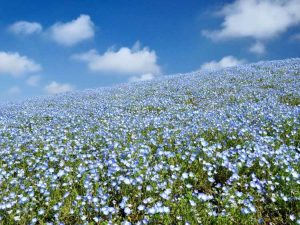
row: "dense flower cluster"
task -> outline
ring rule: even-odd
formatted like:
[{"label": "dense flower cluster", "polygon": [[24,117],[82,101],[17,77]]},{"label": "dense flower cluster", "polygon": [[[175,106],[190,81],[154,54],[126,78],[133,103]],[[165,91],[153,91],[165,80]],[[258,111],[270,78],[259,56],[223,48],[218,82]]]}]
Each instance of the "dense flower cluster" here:
[{"label": "dense flower cluster", "polygon": [[300,224],[300,58],[281,61],[264,62],[213,72],[196,72],[183,75],[179,74],[151,81],[120,85],[116,87],[76,92],[45,98],[36,98],[19,103],[1,104],[0,109],[0,224],[274,224]]}]

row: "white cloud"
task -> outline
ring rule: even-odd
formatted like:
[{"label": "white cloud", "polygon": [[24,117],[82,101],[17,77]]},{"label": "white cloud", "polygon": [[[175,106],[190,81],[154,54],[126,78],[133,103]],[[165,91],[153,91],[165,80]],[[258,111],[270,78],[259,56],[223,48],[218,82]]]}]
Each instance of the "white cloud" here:
[{"label": "white cloud", "polygon": [[50,35],[54,41],[55,41],[60,44],[67,46],[71,46],[83,41],[90,39],[94,37],[94,25],[90,18],[90,16],[86,15],[80,15],[78,18],[69,22],[63,23],[57,23],[53,25],[50,29]]},{"label": "white cloud", "polygon": [[26,81],[27,85],[32,86],[33,86],[33,87],[38,85],[38,81],[39,82],[41,77],[38,75],[32,75],[34,76],[30,76]]},{"label": "white cloud", "polygon": [[4,52],[0,52],[0,75],[2,74],[6,75],[19,76],[23,74],[40,71],[42,69],[40,65],[25,56],[22,56],[18,53]]},{"label": "white cloud", "polygon": [[116,51],[109,49],[103,55],[99,54],[96,50],[92,50],[86,53],[73,55],[72,59],[73,58],[82,61],[87,62],[88,67],[91,71],[100,72],[108,72],[129,75],[138,75],[150,73],[155,75],[160,74],[161,70],[157,62],[157,57],[155,51],[151,50],[146,47],[145,46],[142,50],[138,41],[132,48],[123,47]]},{"label": "white cloud", "polygon": [[253,44],[249,49],[250,52],[260,55],[265,53],[266,49],[265,51],[265,46],[264,44],[260,42],[257,42]]},{"label": "white cloud", "polygon": [[146,73],[148,74],[143,74],[140,76],[133,76],[129,78],[129,82],[134,82],[143,81],[147,81],[151,80],[155,78],[155,77],[156,76],[151,73]]},{"label": "white cloud", "polygon": [[219,61],[213,61],[207,62],[203,64],[202,65],[200,69],[200,70],[205,71],[209,71],[222,69],[224,68],[236,66],[242,64],[246,62],[246,61],[242,59],[240,60],[232,56],[225,56]]},{"label": "white cloud", "polygon": [[51,82],[51,83],[47,85],[44,89],[46,92],[46,93],[51,94],[57,94],[67,92],[74,90],[74,87],[72,85],[65,83],[67,84],[61,84],[54,81]]},{"label": "white cloud", "polygon": [[36,33],[39,33],[43,30],[42,25],[36,22],[20,21],[17,22],[13,24],[9,27],[9,31],[17,35],[28,35]]},{"label": "white cloud", "polygon": [[250,37],[261,40],[272,38],[286,31],[290,27],[300,24],[300,0],[236,0],[236,1],[225,6],[219,13],[224,19],[221,30],[211,31],[204,31],[203,34],[211,38],[216,40],[230,38],[235,38]]},{"label": "white cloud", "polygon": [[11,95],[17,95],[21,93],[21,88],[20,90],[19,86],[15,86],[11,87],[8,91],[8,93]]}]

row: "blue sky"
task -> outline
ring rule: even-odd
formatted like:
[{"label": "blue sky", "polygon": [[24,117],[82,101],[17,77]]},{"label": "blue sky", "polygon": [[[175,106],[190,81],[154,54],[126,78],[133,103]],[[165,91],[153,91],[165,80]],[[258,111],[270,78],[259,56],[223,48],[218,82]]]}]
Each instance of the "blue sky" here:
[{"label": "blue sky", "polygon": [[13,0],[9,1],[0,0],[0,101],[21,99],[27,97],[61,93],[67,91],[115,85],[120,83],[151,79],[167,74],[188,72],[200,69],[205,70],[217,69],[249,62],[299,57],[300,45],[300,0],[277,1],[265,0],[240,0],[224,1],[218,0],[210,1],[198,0],[146,1],[136,0],[118,1],[114,0],[100,1],[93,0],[85,1],[72,0],[64,1],[36,1]]}]

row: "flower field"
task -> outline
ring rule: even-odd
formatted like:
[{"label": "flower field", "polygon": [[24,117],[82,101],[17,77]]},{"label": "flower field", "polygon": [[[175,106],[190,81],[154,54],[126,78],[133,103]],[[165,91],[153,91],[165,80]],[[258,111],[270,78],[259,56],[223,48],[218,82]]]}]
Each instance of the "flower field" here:
[{"label": "flower field", "polygon": [[0,224],[189,224],[300,224],[300,58],[278,61],[263,62],[212,72],[198,72],[168,76],[151,81],[126,84],[110,88],[102,88],[68,93],[60,95],[30,99],[19,103],[4,103],[0,105]]}]

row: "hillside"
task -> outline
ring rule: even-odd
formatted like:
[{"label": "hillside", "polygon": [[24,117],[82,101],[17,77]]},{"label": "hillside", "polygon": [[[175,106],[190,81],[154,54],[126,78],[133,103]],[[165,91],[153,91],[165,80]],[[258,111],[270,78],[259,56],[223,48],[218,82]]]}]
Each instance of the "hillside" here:
[{"label": "hillside", "polygon": [[0,106],[0,224],[45,224],[49,222],[56,224],[295,224],[300,222],[300,59],[287,59],[239,66],[212,72],[197,72],[166,77],[151,81],[126,84],[115,87],[73,92],[55,96],[31,99],[20,103],[11,103]]}]

